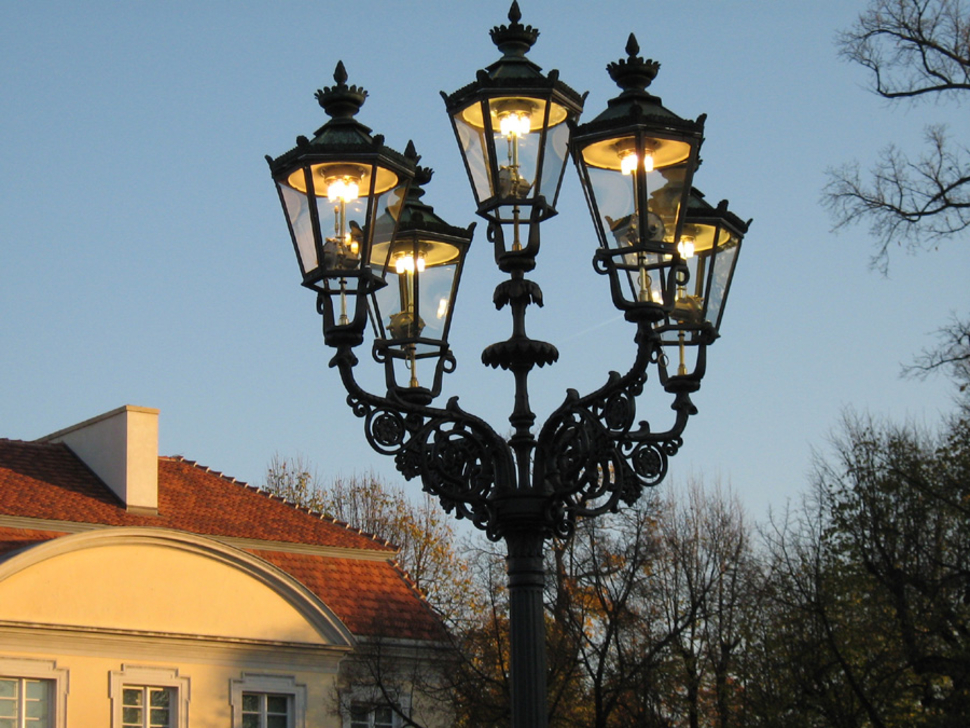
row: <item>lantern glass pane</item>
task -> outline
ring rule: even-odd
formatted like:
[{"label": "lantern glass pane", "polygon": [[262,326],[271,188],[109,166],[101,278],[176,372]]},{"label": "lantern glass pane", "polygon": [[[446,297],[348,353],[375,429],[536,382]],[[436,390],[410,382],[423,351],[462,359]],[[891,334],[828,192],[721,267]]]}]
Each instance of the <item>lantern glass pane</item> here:
[{"label": "lantern glass pane", "polygon": [[663,303],[663,284],[667,277],[671,259],[669,255],[646,252],[642,250],[624,254],[615,258],[617,268],[626,272],[627,279],[626,296],[628,301],[638,303],[654,303],[659,305]]},{"label": "lantern glass pane", "polygon": [[732,235],[727,243],[719,247],[713,262],[713,269],[710,274],[711,278],[706,318],[718,329],[725,301],[740,247],[740,241],[737,237]]},{"label": "lantern glass pane", "polygon": [[558,195],[558,191],[568,152],[569,130],[566,124],[560,124],[548,129],[546,136],[541,181],[537,194],[545,196],[548,204],[555,206]]},{"label": "lantern glass pane", "polygon": [[497,178],[493,195],[503,200],[520,200],[531,199],[536,194],[535,185],[538,171],[537,167],[544,120],[545,103],[533,99],[507,98],[489,99],[489,106],[497,167]]},{"label": "lantern glass pane", "polygon": [[363,235],[367,212],[367,197],[357,197],[353,199],[331,201],[325,196],[316,198],[320,228],[323,244],[321,265],[324,270],[334,271],[353,270],[358,269],[363,245]]},{"label": "lantern glass pane", "polygon": [[[608,246],[613,247],[613,240],[622,240],[627,244],[674,243],[677,225],[686,190],[688,163],[691,158],[691,147],[687,143],[655,139],[638,140],[630,136],[604,140],[590,144],[582,150],[582,158],[601,218],[596,224],[603,226]],[[646,211],[638,209],[640,198],[646,201]]]},{"label": "lantern glass pane", "polygon": [[485,138],[483,128],[465,121],[465,110],[456,114],[453,118],[463,157],[465,159],[477,202],[488,199],[491,195],[489,150]]},{"label": "lantern glass pane", "polygon": [[427,269],[421,276],[419,308],[425,325],[423,337],[442,341],[446,338],[452,303],[453,285],[457,271],[457,260],[456,262]]},{"label": "lantern glass pane", "polygon": [[440,352],[440,344],[446,336],[460,251],[457,247],[442,242],[426,243],[408,241],[395,243],[391,250],[375,248],[375,257],[384,258],[383,275],[387,285],[376,293],[382,337],[395,341],[407,341],[417,356]]},{"label": "lantern glass pane", "polygon": [[318,267],[318,263],[308,200],[307,195],[282,184],[277,184],[284,204],[285,210],[292,232],[302,273],[306,275]]},{"label": "lantern glass pane", "polygon": [[[651,216],[656,216],[663,225],[663,238],[665,242],[673,242],[676,234],[676,228],[680,213],[681,206],[686,192],[685,183],[687,172],[686,165],[678,165],[658,169],[646,175],[647,183],[648,207]],[[656,221],[653,217],[649,219]]]}]

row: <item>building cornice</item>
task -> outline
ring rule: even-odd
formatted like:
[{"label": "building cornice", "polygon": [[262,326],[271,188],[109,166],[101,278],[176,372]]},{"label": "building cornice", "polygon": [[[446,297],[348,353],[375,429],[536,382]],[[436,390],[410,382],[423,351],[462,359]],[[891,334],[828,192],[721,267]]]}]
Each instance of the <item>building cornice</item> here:
[{"label": "building cornice", "polygon": [[115,629],[83,626],[60,625],[0,620],[0,640],[5,652],[21,651],[34,653],[69,654],[84,656],[103,656],[107,650],[119,651],[131,659],[162,659],[245,667],[249,669],[280,669],[292,666],[332,674],[338,672],[339,664],[352,650],[351,645],[314,645],[302,643],[187,634]]}]

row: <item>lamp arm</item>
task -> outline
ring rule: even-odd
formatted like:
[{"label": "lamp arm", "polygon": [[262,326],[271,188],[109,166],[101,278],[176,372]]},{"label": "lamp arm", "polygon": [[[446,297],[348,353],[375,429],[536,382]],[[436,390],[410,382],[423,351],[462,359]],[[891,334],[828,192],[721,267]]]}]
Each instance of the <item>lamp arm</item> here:
[{"label": "lamp arm", "polygon": [[653,432],[646,421],[636,422],[636,397],[642,393],[649,365],[657,363],[662,354],[660,337],[648,323],[639,323],[636,340],[638,347],[635,362],[624,376],[612,371],[603,387],[583,397],[574,390],[568,390],[566,399],[552,414],[540,431],[537,440],[534,477],[536,483],[543,483],[553,499],[562,504],[562,519],[556,528],[564,535],[569,533],[577,516],[588,517],[617,511],[621,503],[631,504],[639,498],[644,488],[658,485],[666,476],[669,458],[678,452],[689,416],[697,412],[687,391],[677,391],[672,406],[676,413],[675,421],[668,431]]},{"label": "lamp arm", "polygon": [[366,391],[355,381],[354,370],[357,360],[350,345],[338,346],[330,365],[338,369],[347,394],[347,402],[356,416],[363,419],[367,441],[376,452],[394,457],[396,468],[408,481],[420,475],[424,490],[439,499],[444,509],[460,518],[467,518],[479,529],[489,531],[494,528],[494,498],[515,489],[515,469],[512,453],[507,443],[483,420],[461,409],[453,396],[444,409],[406,401],[392,394],[382,397]]}]

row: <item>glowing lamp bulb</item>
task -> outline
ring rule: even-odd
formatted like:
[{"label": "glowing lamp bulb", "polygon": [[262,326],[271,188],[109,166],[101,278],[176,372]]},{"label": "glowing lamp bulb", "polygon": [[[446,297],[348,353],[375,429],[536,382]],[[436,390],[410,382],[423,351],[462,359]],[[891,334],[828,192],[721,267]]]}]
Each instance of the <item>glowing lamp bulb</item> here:
[{"label": "glowing lamp bulb", "polygon": [[629,153],[621,158],[621,164],[620,169],[623,175],[629,175],[633,173],[637,167],[638,159],[636,153]]},{"label": "glowing lamp bulb", "polygon": [[680,255],[685,261],[693,256],[695,251],[695,245],[694,238],[690,236],[684,236],[678,244],[677,248]]},{"label": "glowing lamp bulb", "polygon": [[[625,175],[630,175],[636,170],[639,160],[638,155],[631,151],[621,157],[620,164],[620,172]],[[653,156],[650,152],[644,154],[643,167],[647,173],[654,171],[654,161]]]},{"label": "glowing lamp bulb", "polygon": [[349,178],[342,178],[331,181],[328,186],[327,194],[329,202],[334,202],[338,200],[345,202],[351,202],[359,198],[359,186],[357,182]]},{"label": "glowing lamp bulb", "polygon": [[419,273],[425,271],[426,262],[424,258],[419,256],[416,264],[413,255],[402,255],[395,260],[395,269],[398,274],[409,273],[414,273],[416,268]]},{"label": "glowing lamp bulb", "polygon": [[508,138],[513,136],[520,137],[528,133],[531,128],[531,121],[529,115],[512,112],[501,117],[500,122],[500,130],[502,135]]}]

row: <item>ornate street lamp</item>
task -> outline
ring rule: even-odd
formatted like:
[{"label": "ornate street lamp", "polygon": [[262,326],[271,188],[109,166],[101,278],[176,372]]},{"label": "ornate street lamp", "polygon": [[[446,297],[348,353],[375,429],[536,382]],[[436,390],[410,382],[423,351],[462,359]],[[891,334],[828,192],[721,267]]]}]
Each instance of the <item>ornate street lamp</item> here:
[{"label": "ornate street lamp", "polygon": [[361,343],[367,319],[366,297],[378,282],[365,262],[369,260],[373,240],[393,237],[401,205],[413,176],[416,159],[398,153],[383,144],[383,136],[371,136],[370,129],[355,119],[368,94],[358,86],[347,86],[347,71],[339,61],[334,74],[335,86],[317,90],[316,98],[331,119],[315,133],[313,140],[299,135],[296,148],[276,158],[266,157],[283,206],[305,286],[317,291],[320,312],[323,316],[325,340],[328,344]]},{"label": "ornate street lamp", "polygon": [[[553,216],[568,153],[569,124],[579,118],[584,98],[558,80],[558,71],[554,70],[546,76],[526,55],[539,36],[538,30],[520,23],[521,15],[515,2],[509,15],[510,25],[492,28],[491,38],[503,55],[498,61],[478,73],[476,81],[449,95],[442,93],[451,120],[480,214],[491,222],[490,233],[498,244],[496,256],[503,271],[509,265],[528,268],[538,250],[539,223]],[[511,242],[507,249],[504,240],[504,227],[510,228]],[[503,256],[506,251],[524,254],[516,256]]]},{"label": "ornate street lamp", "polygon": [[[615,511],[664,479],[670,457],[677,453],[706,364],[706,349],[716,338],[746,225],[721,204],[714,209],[692,186],[704,122],[681,119],[646,91],[660,64],[641,58],[632,34],[624,58],[607,68],[622,90],[601,115],[581,127],[577,122],[585,98],[525,58],[539,31],[523,24],[515,1],[506,24],[490,32],[503,56],[468,86],[444,98],[480,215],[486,219],[498,267],[510,277],[495,288],[494,303],[511,309],[512,335],[484,349],[483,364],[512,371],[516,383],[508,438],[451,400],[444,408],[431,407],[443,375],[456,364],[446,342],[464,258],[473,230],[448,226],[420,199],[431,172],[418,167],[413,148],[398,156],[353,119],[365,93],[347,84],[339,65],[336,86],[318,94],[333,119],[310,141],[270,162],[306,285],[318,292],[325,333],[354,414],[363,419],[365,435],[375,451],[392,456],[405,479],[420,478],[425,491],[437,496],[445,509],[506,543],[510,606],[512,725],[521,728],[547,726],[543,600],[545,540],[570,535],[577,520]],[[627,374],[610,373],[602,388],[583,396],[572,390],[536,433],[527,379],[532,370],[557,361],[556,347],[527,336],[524,319],[529,305],[543,302],[540,287],[524,277],[536,264],[540,224],[555,214],[565,161],[571,153],[578,170],[599,241],[593,268],[608,277],[614,304],[636,328],[636,359]],[[369,393],[356,381],[354,348],[363,342],[366,309],[375,325],[374,357],[385,365],[386,394]],[[636,402],[652,369],[672,401],[675,418],[670,427],[655,429],[637,413]],[[339,191],[353,175],[367,200],[353,218]]]}]

